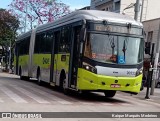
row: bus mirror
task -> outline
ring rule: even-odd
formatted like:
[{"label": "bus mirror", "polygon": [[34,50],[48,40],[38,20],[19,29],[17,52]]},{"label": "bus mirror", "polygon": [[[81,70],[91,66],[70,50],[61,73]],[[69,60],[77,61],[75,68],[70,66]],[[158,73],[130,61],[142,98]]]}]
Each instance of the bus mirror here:
[{"label": "bus mirror", "polygon": [[80,52],[82,55],[83,49],[83,42],[81,42],[80,45]]},{"label": "bus mirror", "polygon": [[86,28],[82,28],[81,31],[80,35],[80,39],[83,43],[85,41],[86,33]]}]

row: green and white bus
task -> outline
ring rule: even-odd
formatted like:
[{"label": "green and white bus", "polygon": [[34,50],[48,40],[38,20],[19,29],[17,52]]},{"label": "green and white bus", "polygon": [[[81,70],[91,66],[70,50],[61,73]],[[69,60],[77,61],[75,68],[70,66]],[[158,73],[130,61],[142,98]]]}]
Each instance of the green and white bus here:
[{"label": "green and white bus", "polygon": [[51,23],[48,23],[38,27],[34,30],[28,32],[18,37],[16,43],[14,63],[15,65],[15,73],[20,76],[21,79],[37,78],[39,85],[43,81],[49,83],[53,86],[58,86],[62,88],[65,93],[69,90],[73,90],[82,92],[89,91],[93,91],[104,92],[106,97],[113,97],[117,91],[123,91],[131,93],[137,94],[140,90],[142,79],[143,62],[144,46],[143,31],[143,27],[141,23],[136,21],[128,16],[110,12],[93,10],[80,10],[71,13]]}]

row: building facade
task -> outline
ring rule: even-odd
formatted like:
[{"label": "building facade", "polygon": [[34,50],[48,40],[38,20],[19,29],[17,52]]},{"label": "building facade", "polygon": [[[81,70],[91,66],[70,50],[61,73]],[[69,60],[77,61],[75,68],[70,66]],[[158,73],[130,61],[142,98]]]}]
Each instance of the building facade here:
[{"label": "building facade", "polygon": [[[136,2],[136,0],[91,0],[91,9],[94,9],[101,10],[114,12],[126,14],[134,18],[134,5]],[[140,10],[141,10],[139,14],[139,21],[140,19],[141,13],[142,15],[142,21],[154,19],[160,17],[160,14],[156,11],[160,11],[160,6],[159,8],[160,0],[140,0],[140,4],[141,4]],[[143,4],[143,8],[142,6]]]},{"label": "building facade", "polygon": [[159,31],[160,22],[160,18],[155,18],[157,19],[154,19],[146,21],[143,22],[144,30],[146,35],[145,36],[145,42],[150,42],[151,46],[154,42],[155,44],[154,54],[156,51],[156,49],[158,49],[157,46],[158,46],[157,42],[160,41],[158,37],[158,33],[160,30]]}]

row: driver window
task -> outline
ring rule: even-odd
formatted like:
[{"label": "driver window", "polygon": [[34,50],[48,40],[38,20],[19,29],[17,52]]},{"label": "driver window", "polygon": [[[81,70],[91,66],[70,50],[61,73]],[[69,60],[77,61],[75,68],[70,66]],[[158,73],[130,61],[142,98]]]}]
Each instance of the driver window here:
[{"label": "driver window", "polygon": [[92,58],[92,54],[91,45],[90,36],[88,35],[87,34],[85,46],[85,51],[84,56],[89,57],[87,58]]}]

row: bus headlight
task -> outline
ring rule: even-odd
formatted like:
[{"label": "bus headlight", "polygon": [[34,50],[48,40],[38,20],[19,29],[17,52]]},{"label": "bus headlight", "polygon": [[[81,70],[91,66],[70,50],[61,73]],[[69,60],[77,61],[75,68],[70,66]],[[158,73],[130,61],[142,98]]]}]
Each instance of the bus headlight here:
[{"label": "bus headlight", "polygon": [[143,73],[143,68],[140,69],[136,71],[136,76],[138,76]]},{"label": "bus headlight", "polygon": [[97,69],[95,67],[88,64],[84,62],[83,63],[83,68],[86,70],[94,73],[97,74]]}]

